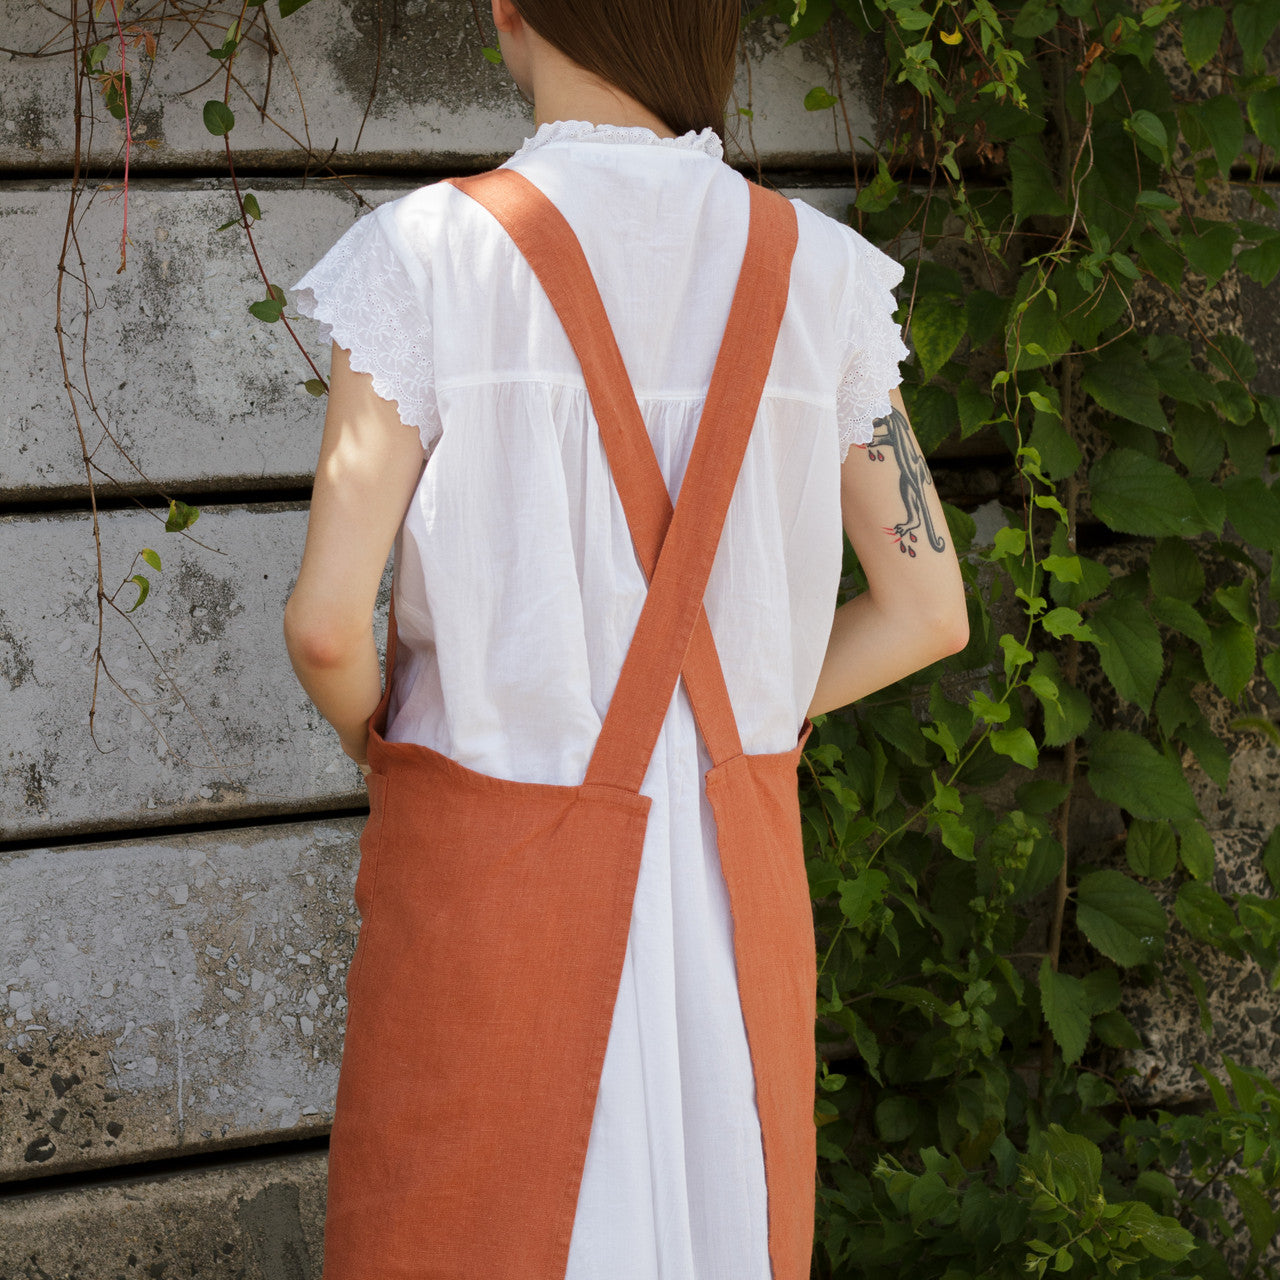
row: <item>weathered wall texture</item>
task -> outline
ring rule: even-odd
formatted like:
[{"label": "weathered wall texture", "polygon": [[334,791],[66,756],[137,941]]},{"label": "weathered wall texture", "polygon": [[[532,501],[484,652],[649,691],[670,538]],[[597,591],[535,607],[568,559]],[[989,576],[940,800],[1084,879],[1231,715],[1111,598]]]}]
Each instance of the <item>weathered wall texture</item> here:
[{"label": "weathered wall texture", "polygon": [[[357,925],[352,893],[365,794],[358,776],[291,676],[279,628],[297,568],[324,406],[301,385],[313,373],[283,327],[248,316],[263,287],[242,229],[216,230],[236,210],[222,143],[203,129],[200,104],[221,92],[220,70],[206,54],[231,19],[223,13],[190,27],[167,10],[155,72],[139,102],[130,175],[128,269],[119,273],[121,125],[88,95],[81,158],[94,199],[82,202],[75,230],[86,273],[69,257],[62,314],[71,380],[94,394],[74,398],[95,467],[107,590],[141,570],[153,580],[150,599],[128,620],[109,615],[92,739],[90,733],[97,563],[83,462],[54,332],[58,273],[74,159],[73,81],[67,34],[56,14],[24,0],[0,0],[5,46],[56,54],[5,60],[0,80],[0,812],[0,1189],[0,1277],[165,1275],[310,1280],[321,1272],[325,1150],[344,1026],[344,979]],[[288,19],[276,19],[265,115],[234,94],[236,165],[265,212],[254,233],[267,277],[284,286],[331,245],[360,210],[443,176],[481,169],[507,156],[531,130],[528,111],[500,69],[483,60],[469,0],[314,0]],[[852,197],[843,117],[802,107],[809,87],[834,87],[833,65],[817,41],[781,49],[785,31],[763,25],[751,31],[737,85],[730,161],[839,217]],[[1247,864],[1279,812],[1275,753],[1249,746],[1239,751],[1228,795],[1203,788],[1226,879]],[[1194,1097],[1203,1085],[1187,1064],[1202,1051],[1196,1014],[1176,987],[1130,996],[1149,1039],[1147,1103]],[[1241,1060],[1275,1063],[1280,1009],[1257,975],[1231,973],[1213,987],[1229,1044]],[[1007,470],[1000,443],[980,434],[934,466],[943,496],[974,511],[990,539]],[[854,138],[870,136],[881,80],[874,48],[838,49]],[[1264,367],[1280,367],[1274,304],[1245,285],[1238,306]],[[1123,829],[1116,811],[1082,796],[1072,852],[1095,855]],[[163,532],[164,507],[153,488],[203,506],[189,537]],[[261,104],[268,62],[259,27],[236,72]],[[328,366],[311,321],[290,321],[322,373]],[[134,562],[144,546],[161,553],[161,573]],[[156,29],[155,13],[126,4],[126,15]]]},{"label": "weathered wall texture", "polygon": [[[122,127],[87,93],[80,165],[93,198],[80,203],[73,246],[62,281],[66,352],[77,408],[94,469],[107,590],[143,571],[152,594],[128,620],[109,614],[91,739],[97,567],[86,476],[54,328],[75,138],[69,37],[58,15],[22,0],[0,0],[5,47],[63,53],[4,60],[0,90],[0,776],[0,1187],[0,1276],[172,1274],[306,1280],[321,1273],[324,1159],[345,1021],[344,979],[358,924],[352,894],[366,796],[358,775],[292,678],[280,633],[281,611],[296,574],[324,405],[302,386],[313,373],[282,324],[262,324],[246,311],[265,291],[242,229],[216,230],[236,212],[222,141],[204,130],[200,106],[221,92],[220,68],[204,52],[220,42],[231,12],[188,24],[167,11],[154,72],[137,106],[129,185],[127,270],[120,267]],[[503,70],[484,60],[469,0],[315,0],[285,20],[267,6],[275,43],[265,117],[233,93],[235,164],[265,213],[254,232],[264,271],[282,287],[300,275],[363,210],[444,175],[479,170],[507,157],[533,129]],[[844,119],[803,109],[808,88],[834,85],[830,61],[812,42],[781,50],[786,31],[761,25],[750,33],[736,89],[729,160],[840,217],[851,199]],[[880,82],[875,49],[839,49],[841,78],[869,84],[849,98],[853,136],[868,136]],[[235,67],[259,103],[268,62],[259,26]],[[189,536],[165,532],[159,491],[202,507]],[[284,311],[322,374],[329,363],[311,322]],[[123,15],[155,30],[158,10],[128,4]],[[162,556],[160,573],[134,559],[147,546]]]}]

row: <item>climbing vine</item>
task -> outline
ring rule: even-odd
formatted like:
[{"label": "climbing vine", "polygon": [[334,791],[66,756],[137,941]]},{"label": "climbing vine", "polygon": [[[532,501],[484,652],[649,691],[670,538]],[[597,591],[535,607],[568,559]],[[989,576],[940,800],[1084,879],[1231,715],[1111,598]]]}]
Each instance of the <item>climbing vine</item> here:
[{"label": "climbing vine", "polygon": [[[857,228],[908,265],[902,312],[914,349],[903,393],[924,449],[1003,457],[982,529],[958,504],[946,509],[970,589],[971,641],[966,651],[818,724],[801,778],[808,860],[819,939],[819,1276],[987,1278],[1033,1275],[1215,1277],[1277,1275],[1280,1090],[1267,1073],[1214,1049],[1213,975],[1257,968],[1267,994],[1280,989],[1280,831],[1256,830],[1254,866],[1220,865],[1206,811],[1228,782],[1234,748],[1278,749],[1280,504],[1274,477],[1280,398],[1263,392],[1234,298],[1242,280],[1271,288],[1280,268],[1274,180],[1280,137],[1276,0],[1205,5],[1082,0],[999,7],[981,0],[783,0],[757,7],[834,53],[841,26],[883,42],[886,57],[876,137],[853,137],[837,67],[805,100],[844,128],[848,152],[873,153],[848,214]],[[1135,991],[1195,1004],[1205,1047],[1199,1103],[1149,1107],[1144,1034],[1124,1012]],[[1077,833],[1080,808],[1112,806],[1123,824],[1110,842]],[[865,585],[850,553],[845,586]]]},{"label": "climbing vine", "polygon": [[[852,157],[850,221],[910,267],[900,297],[914,352],[903,391],[925,453],[981,457],[994,477],[946,507],[970,589],[971,641],[965,652],[818,724],[803,763],[802,798],[819,948],[819,1199],[814,1272],[825,1278],[1076,1276],[1274,1277],[1280,1170],[1280,1092],[1265,1072],[1215,1051],[1211,985],[1224,964],[1256,967],[1268,993],[1280,988],[1280,832],[1257,831],[1258,893],[1219,859],[1205,809],[1228,784],[1233,749],[1278,750],[1280,509],[1274,473],[1280,398],[1265,392],[1233,298],[1242,281],[1273,290],[1280,267],[1280,226],[1274,196],[1280,125],[1275,43],[1280,1],[1038,0],[1001,7],[983,0],[765,0],[743,21],[778,20],[830,62],[830,80],[809,90],[804,105],[829,116]],[[104,581],[96,498],[108,444],[133,465],[74,373],[63,290],[81,282],[88,343],[89,286],[74,227],[86,192],[80,132],[96,96],[125,129],[120,269],[127,268],[129,156],[140,140],[131,127],[169,23],[203,44],[218,84],[198,111],[223,146],[235,204],[218,232],[243,235],[262,277],[245,322],[290,325],[285,294],[263,268],[254,237],[271,212],[238,180],[233,147],[238,111],[269,118],[279,25],[306,0],[211,5],[159,0],[124,19],[123,0],[70,0],[67,55],[75,64],[76,151],[58,285],[58,339],[73,424],[79,436],[98,552],[96,694],[105,619],[133,627],[163,560],[142,546],[121,583]],[[1124,1012],[1135,991],[1193,1002],[1207,1046],[1200,1103],[1147,1106],[1143,1032]],[[872,137],[856,134],[839,53],[849,29],[885,48],[883,84],[860,86],[859,98],[880,107]],[[152,485],[163,529],[190,538],[199,510]],[[248,46],[267,53],[264,83],[250,86],[233,69]],[[1115,839],[1102,842],[1080,816],[1105,806],[1122,817]],[[305,139],[293,139],[309,168],[346,182]],[[477,56],[497,60],[477,16]],[[326,384],[299,342],[316,396]],[[865,585],[850,552],[845,588]],[[750,140],[751,100],[736,109]]]}]

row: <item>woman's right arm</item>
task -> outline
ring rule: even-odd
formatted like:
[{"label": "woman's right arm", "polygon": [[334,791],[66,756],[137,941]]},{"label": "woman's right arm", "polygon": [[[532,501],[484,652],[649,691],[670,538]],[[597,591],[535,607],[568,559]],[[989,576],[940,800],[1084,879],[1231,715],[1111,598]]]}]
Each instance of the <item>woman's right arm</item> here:
[{"label": "woman's right arm", "polygon": [[891,413],[876,421],[875,438],[869,446],[851,448],[841,471],[843,525],[868,581],[868,589],[836,610],[828,648],[808,714],[812,716],[840,708],[965,647],[969,632],[963,582],[952,541],[928,467],[912,432],[900,393],[891,391]]}]

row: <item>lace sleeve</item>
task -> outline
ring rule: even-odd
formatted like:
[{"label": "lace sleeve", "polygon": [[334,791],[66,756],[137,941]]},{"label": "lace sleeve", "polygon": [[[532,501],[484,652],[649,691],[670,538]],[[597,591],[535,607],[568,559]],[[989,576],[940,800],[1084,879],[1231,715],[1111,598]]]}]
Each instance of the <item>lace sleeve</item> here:
[{"label": "lace sleeve", "polygon": [[376,394],[396,403],[402,422],[418,430],[424,450],[430,450],[441,430],[434,388],[431,321],[427,305],[427,276],[422,263],[401,250],[377,208],[359,217],[320,259],[290,288],[297,311],[318,321],[322,342],[335,341],[350,352],[350,366],[357,371],[371,374]]},{"label": "lace sleeve", "polygon": [[870,443],[875,420],[890,413],[889,392],[902,381],[898,363],[910,354],[892,317],[897,305],[892,292],[903,278],[905,268],[848,227],[852,260],[840,330],[841,368],[837,394],[837,414],[841,462],[846,458],[850,445]]}]

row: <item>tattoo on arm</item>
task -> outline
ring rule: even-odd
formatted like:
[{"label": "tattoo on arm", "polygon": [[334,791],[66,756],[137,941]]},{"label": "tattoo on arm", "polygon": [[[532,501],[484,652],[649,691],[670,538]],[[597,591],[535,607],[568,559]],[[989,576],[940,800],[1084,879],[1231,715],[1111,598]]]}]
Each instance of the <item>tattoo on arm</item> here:
[{"label": "tattoo on arm", "polygon": [[868,460],[876,463],[885,462],[885,448],[891,452],[899,470],[899,495],[904,507],[903,519],[892,526],[885,526],[884,530],[899,546],[899,550],[915,558],[919,532],[933,551],[942,552],[947,545],[934,527],[925,494],[925,486],[932,487],[933,480],[923,457],[911,434],[905,416],[894,407],[889,415],[875,420],[873,437],[869,445],[859,446],[866,449]]}]

